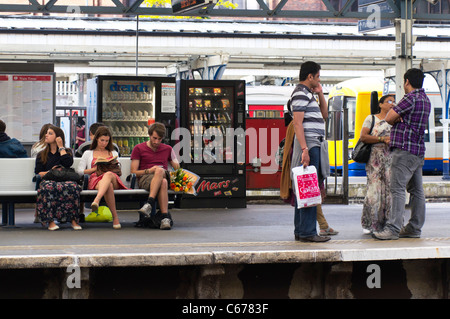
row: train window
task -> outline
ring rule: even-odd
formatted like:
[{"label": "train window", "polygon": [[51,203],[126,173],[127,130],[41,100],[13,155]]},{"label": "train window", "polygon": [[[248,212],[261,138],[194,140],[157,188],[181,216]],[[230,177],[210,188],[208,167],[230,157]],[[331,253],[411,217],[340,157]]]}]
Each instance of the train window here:
[{"label": "train window", "polygon": [[355,124],[356,104],[356,98],[352,97],[346,97],[344,101],[348,109],[348,125],[349,139],[353,139],[355,136]]},{"label": "train window", "polygon": [[[336,103],[333,104],[334,100],[334,97],[329,100],[329,115],[326,124],[326,138],[329,140],[342,140],[343,136],[343,113],[340,111],[336,111]],[[354,138],[355,134],[355,128],[356,106],[356,98],[352,97],[344,97],[344,105],[348,110],[348,127],[349,139]]]},{"label": "train window", "polygon": [[340,112],[332,111],[331,113],[330,111],[326,124],[326,139],[329,140],[342,140],[342,113]]},{"label": "train window", "polygon": [[[443,141],[443,132],[442,128],[443,124],[439,121],[442,119],[442,108],[438,107],[434,107],[434,122],[435,142],[438,143],[442,143]],[[425,136],[425,141],[428,142],[430,141],[429,134],[428,135],[429,127],[429,122],[427,125],[427,130]]]},{"label": "train window", "polygon": [[340,122],[341,113],[339,110],[341,105],[339,105],[342,97],[333,97],[329,99],[328,104],[328,117],[326,123],[326,140],[338,140],[342,139],[341,132],[341,120]]},{"label": "train window", "polygon": [[252,118],[267,118],[265,119],[276,118],[280,119],[284,118],[284,105],[249,105],[248,108],[248,113],[247,117]]},{"label": "train window", "polygon": [[258,118],[265,118],[265,112],[263,111],[255,111],[255,117]]}]

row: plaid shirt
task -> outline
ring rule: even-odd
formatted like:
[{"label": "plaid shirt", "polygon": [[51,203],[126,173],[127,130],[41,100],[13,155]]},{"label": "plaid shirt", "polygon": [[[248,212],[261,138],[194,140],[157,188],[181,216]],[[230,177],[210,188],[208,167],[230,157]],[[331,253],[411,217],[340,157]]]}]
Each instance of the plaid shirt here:
[{"label": "plaid shirt", "polygon": [[431,103],[424,90],[421,88],[410,92],[403,97],[397,105],[392,108],[403,120],[394,124],[391,130],[390,138],[391,140],[391,149],[398,148],[409,152],[414,155],[424,158],[425,150],[424,136],[428,121],[431,107]]}]

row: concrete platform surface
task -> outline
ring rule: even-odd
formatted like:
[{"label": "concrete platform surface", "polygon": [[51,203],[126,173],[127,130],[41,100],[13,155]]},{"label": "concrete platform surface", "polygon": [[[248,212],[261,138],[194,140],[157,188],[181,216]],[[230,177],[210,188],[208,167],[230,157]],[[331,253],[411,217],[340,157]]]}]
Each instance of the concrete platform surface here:
[{"label": "concrete platform surface", "polygon": [[76,264],[82,267],[176,266],[193,265],[235,264],[289,263],[302,262],[325,262],[445,258],[450,258],[450,203],[427,203],[427,217],[421,239],[402,239],[391,241],[378,241],[362,233],[360,222],[362,208],[361,204],[343,205],[324,205],[323,209],[330,226],[341,232],[326,243],[303,243],[294,241],[293,230],[293,208],[288,205],[250,205],[246,208],[238,209],[206,209],[172,210],[175,225],[172,230],[146,229],[133,227],[138,218],[137,211],[123,211],[119,213],[122,225],[122,230],[114,230],[111,223],[84,223],[82,231],[73,231],[69,224],[60,225],[60,229],[52,232],[33,222],[34,209],[16,209],[16,228],[0,227],[0,268],[58,268]]}]

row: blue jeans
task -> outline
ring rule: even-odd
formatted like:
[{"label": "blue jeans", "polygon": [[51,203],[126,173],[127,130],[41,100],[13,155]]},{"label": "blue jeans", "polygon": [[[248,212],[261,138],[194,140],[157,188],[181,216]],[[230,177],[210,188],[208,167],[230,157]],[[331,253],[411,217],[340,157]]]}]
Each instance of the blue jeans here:
[{"label": "blue jeans", "polygon": [[[308,237],[312,236],[317,235],[317,230],[316,226],[317,218],[317,210],[316,206],[298,209],[295,202],[294,223],[294,234],[300,237]],[[315,166],[319,176],[320,174],[320,147],[314,147],[309,150],[310,161],[310,165]]]}]

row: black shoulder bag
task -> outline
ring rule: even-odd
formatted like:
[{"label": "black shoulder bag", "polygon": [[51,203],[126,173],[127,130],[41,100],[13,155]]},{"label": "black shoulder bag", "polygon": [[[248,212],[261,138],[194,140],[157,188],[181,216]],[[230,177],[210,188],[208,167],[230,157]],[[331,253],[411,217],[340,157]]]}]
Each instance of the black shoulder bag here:
[{"label": "black shoulder bag", "polygon": [[42,178],[42,180],[49,180],[59,182],[72,181],[76,182],[81,185],[83,181],[82,180],[82,176],[81,176],[72,168],[66,168],[60,165],[58,165],[58,166],[48,171]]},{"label": "black shoulder bag", "polygon": [[[366,163],[369,161],[372,145],[373,144],[368,144],[364,143],[359,139],[352,153],[352,160],[353,160],[358,163]],[[374,115],[372,115],[372,122],[369,134],[371,134],[373,129],[375,120]]]}]

